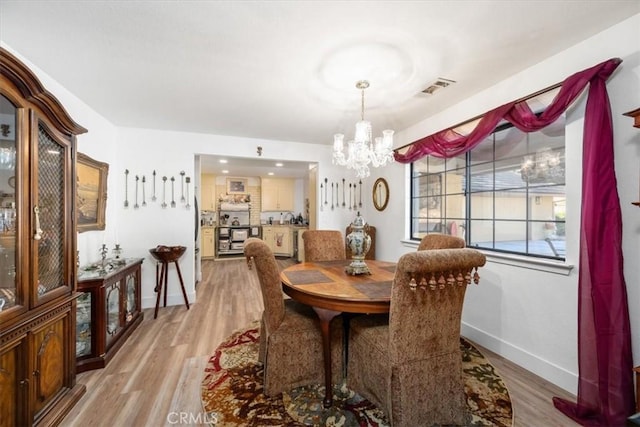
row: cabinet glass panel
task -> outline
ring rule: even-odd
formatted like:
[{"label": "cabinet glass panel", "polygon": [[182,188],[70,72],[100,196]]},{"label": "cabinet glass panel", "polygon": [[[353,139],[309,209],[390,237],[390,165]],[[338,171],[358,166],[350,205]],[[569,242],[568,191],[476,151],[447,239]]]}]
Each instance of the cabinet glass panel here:
[{"label": "cabinet glass panel", "polygon": [[51,137],[44,126],[39,123],[38,130],[38,206],[39,212],[38,216],[41,233],[41,238],[38,242],[38,296],[65,285],[64,274],[64,248],[65,244],[64,235],[65,229],[64,210],[65,196],[64,198],[65,170],[64,164],[65,158],[65,149]]},{"label": "cabinet glass panel", "polygon": [[138,310],[136,303],[137,298],[136,291],[136,276],[132,274],[126,277],[126,308],[125,319],[128,324],[133,318],[134,313]]},{"label": "cabinet glass panel", "polygon": [[89,291],[81,294],[77,299],[76,336],[76,356],[79,357],[91,354],[91,305],[92,295]]},{"label": "cabinet glass panel", "polygon": [[16,285],[16,213],[15,195],[16,181],[16,107],[6,98],[0,95],[0,311],[8,309],[16,305],[21,305],[23,300],[19,289]]},{"label": "cabinet glass panel", "polygon": [[117,334],[121,328],[120,319],[120,281],[119,281],[106,288],[106,336],[107,346]]}]

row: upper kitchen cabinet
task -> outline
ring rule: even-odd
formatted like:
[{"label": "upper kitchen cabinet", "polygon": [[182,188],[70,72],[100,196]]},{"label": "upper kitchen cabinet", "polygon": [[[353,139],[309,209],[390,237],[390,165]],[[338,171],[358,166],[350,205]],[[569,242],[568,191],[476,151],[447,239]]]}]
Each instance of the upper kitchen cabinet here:
[{"label": "upper kitchen cabinet", "polygon": [[2,181],[0,245],[0,425],[57,425],[85,391],[84,385],[76,384],[75,370],[76,338],[76,201],[76,135],[87,131],[72,120],[57,99],[44,88],[34,74],[21,61],[0,47],[0,175]]},{"label": "upper kitchen cabinet", "polygon": [[201,174],[201,203],[200,210],[216,210],[216,179],[215,175],[211,174]]},{"label": "upper kitchen cabinet", "polygon": [[284,179],[262,178],[261,196],[262,204],[261,211],[294,211],[294,190],[295,186],[294,180],[290,179]]}]

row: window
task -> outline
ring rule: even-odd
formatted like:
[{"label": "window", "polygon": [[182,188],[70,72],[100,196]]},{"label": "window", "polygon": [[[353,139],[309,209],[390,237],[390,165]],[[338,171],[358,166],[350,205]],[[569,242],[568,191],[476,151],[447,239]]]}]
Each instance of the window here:
[{"label": "window", "polygon": [[444,159],[429,156],[411,164],[411,239],[418,240],[428,233],[444,233],[463,237],[470,247],[508,253],[561,260],[565,260],[565,157],[564,118],[539,132],[525,133],[507,123],[497,128],[495,132],[470,151],[456,158]]}]

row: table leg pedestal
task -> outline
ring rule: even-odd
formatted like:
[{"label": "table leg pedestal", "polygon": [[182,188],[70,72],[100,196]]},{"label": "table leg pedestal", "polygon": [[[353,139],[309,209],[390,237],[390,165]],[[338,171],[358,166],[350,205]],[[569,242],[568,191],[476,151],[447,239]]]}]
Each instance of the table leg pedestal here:
[{"label": "table leg pedestal", "polygon": [[323,406],[326,408],[330,408],[333,403],[332,371],[331,345],[330,324],[332,319],[341,313],[335,311],[313,307],[319,318],[320,322],[323,348],[323,354],[325,377],[325,396],[323,400]]},{"label": "table leg pedestal", "polygon": [[[156,265],[156,285],[153,291],[157,292],[156,303],[154,314],[154,320],[157,316],[164,282],[164,307],[168,306],[167,305],[168,277],[168,262],[161,262]],[[175,265],[186,307],[188,310],[190,307],[179,265],[177,261],[173,261]],[[161,265],[159,273],[158,269],[158,265]]]}]

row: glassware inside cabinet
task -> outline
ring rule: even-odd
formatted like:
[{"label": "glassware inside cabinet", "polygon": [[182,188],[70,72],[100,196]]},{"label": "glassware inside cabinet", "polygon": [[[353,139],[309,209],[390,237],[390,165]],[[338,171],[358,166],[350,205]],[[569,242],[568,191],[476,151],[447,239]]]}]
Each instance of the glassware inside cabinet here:
[{"label": "glassware inside cabinet", "polygon": [[91,343],[91,299],[92,295],[89,291],[81,294],[77,299],[76,330],[76,357],[79,357],[91,354],[92,350]]},{"label": "glassware inside cabinet", "polygon": [[131,274],[126,277],[126,297],[126,309],[125,318],[127,323],[131,321],[133,318],[134,313],[138,310],[137,303],[136,305],[137,298],[136,291],[137,287],[135,274]]},{"label": "glassware inside cabinet", "polygon": [[107,345],[109,344],[121,328],[120,321],[120,286],[121,282],[117,281],[106,289],[106,309],[107,313],[106,319]]},{"label": "glassware inside cabinet", "polygon": [[16,118],[16,108],[8,98],[0,95],[0,112],[2,116],[0,123],[0,312],[25,302],[20,288],[16,285],[16,217],[17,213],[15,200],[16,184],[16,157],[17,153],[16,134],[17,123]]}]

